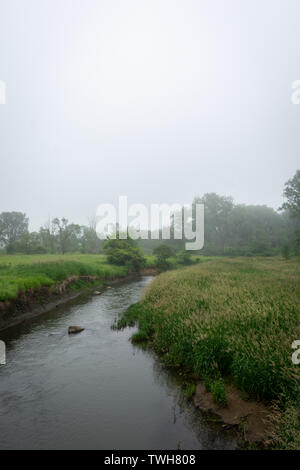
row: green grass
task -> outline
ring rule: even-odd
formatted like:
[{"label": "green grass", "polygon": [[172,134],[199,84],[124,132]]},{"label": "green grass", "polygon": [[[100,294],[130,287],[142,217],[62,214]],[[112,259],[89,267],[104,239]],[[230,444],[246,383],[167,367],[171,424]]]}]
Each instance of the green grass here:
[{"label": "green grass", "polygon": [[[125,276],[128,272],[127,268],[113,265],[108,263],[105,255],[79,254],[53,255],[48,254],[44,255],[0,255],[0,301],[12,300],[16,298],[21,290],[23,292],[28,290],[45,286],[49,287],[54,285],[73,275],[86,276],[95,276],[103,281],[117,277]],[[155,266],[156,258],[153,256],[146,256],[146,267],[151,267]]]},{"label": "green grass", "polygon": [[[295,408],[299,413],[300,397],[300,366],[294,365],[291,360],[292,352],[291,343],[300,337],[300,260],[296,258],[286,261],[279,258],[212,258],[203,263],[201,258],[197,265],[164,273],[155,278],[145,292],[142,302],[135,307],[134,316],[138,319],[139,330],[143,336],[151,340],[154,348],[162,357],[165,363],[174,367],[184,367],[200,378],[209,377],[211,381],[210,387],[215,400],[223,407],[227,401],[223,378],[229,378],[238,388],[254,398],[268,402],[277,401],[286,421],[292,416],[295,420]],[[300,427],[298,422],[298,428],[287,434],[300,441]],[[285,445],[292,447],[290,443]]]},{"label": "green grass", "polygon": [[87,255],[74,254],[65,256],[53,255],[10,255],[0,255],[0,301],[4,301],[13,299],[17,297],[20,291],[24,292],[30,289],[38,288],[44,286],[52,286],[63,281],[67,278],[74,275],[83,276],[94,276],[103,281],[127,274],[127,269],[123,267],[114,266],[107,263],[105,255]]},{"label": "green grass", "polygon": [[196,388],[195,383],[188,383],[183,386],[183,389],[186,400],[191,400],[195,394]]},{"label": "green grass", "polygon": [[208,391],[211,392],[213,400],[215,401],[215,403],[224,408],[227,404],[227,398],[226,389],[223,378],[214,379],[210,378],[206,378],[205,383],[205,385]]},{"label": "green grass", "polygon": [[146,259],[146,263],[145,268],[151,268],[156,267],[157,261],[156,256],[152,255],[147,255],[145,257]]},{"label": "green grass", "polygon": [[132,304],[127,310],[123,316],[113,325],[113,329],[121,330],[128,326],[134,326],[138,318],[139,310],[140,312],[139,304]]},{"label": "green grass", "polygon": [[106,256],[102,254],[97,255],[91,254],[68,254],[62,255],[58,254],[26,255],[17,255],[0,255],[0,270],[3,265],[15,266],[18,265],[24,265],[48,262],[54,262],[68,260],[84,262],[98,266],[101,264],[106,264]]}]

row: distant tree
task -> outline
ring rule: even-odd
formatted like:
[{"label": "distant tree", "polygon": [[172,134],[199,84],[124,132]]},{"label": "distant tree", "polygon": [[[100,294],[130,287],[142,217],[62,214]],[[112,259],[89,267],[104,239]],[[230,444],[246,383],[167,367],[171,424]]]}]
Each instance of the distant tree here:
[{"label": "distant tree", "polygon": [[56,228],[53,224],[50,220],[50,219],[40,228],[39,232],[42,246],[46,249],[47,252],[52,253],[52,254],[56,252],[58,248],[57,246],[55,234],[56,230]]},{"label": "distant tree", "polygon": [[64,218],[63,217],[60,221],[59,217],[52,220],[53,231],[54,229],[54,234],[58,242],[59,249],[62,254],[65,254],[67,247],[69,235],[67,228],[68,224],[68,220]]},{"label": "distant tree", "polygon": [[66,251],[71,252],[79,252],[81,247],[81,243],[83,232],[83,227],[77,224],[68,224],[67,229],[69,237],[68,240],[66,247]]},{"label": "distant tree", "polygon": [[16,242],[20,241],[21,236],[28,232],[28,228],[29,220],[24,213],[18,212],[2,212],[0,215],[0,241],[5,247],[8,252],[13,251],[13,247]]},{"label": "distant tree", "polygon": [[231,197],[221,196],[215,193],[207,193],[201,198],[198,197],[194,199],[193,205],[200,203],[204,205],[205,217],[205,226],[204,224],[205,234],[204,238],[206,245],[213,247],[214,251],[224,255],[226,251],[226,246],[230,245],[231,241],[232,229],[233,228],[230,222],[230,218],[234,207],[233,201]]},{"label": "distant tree", "polygon": [[176,254],[176,259],[179,264],[186,265],[192,264],[192,261],[191,254],[189,251],[183,250]]},{"label": "distant tree", "polygon": [[103,242],[104,241],[100,240],[97,234],[96,227],[96,222],[95,218],[89,218],[89,226],[82,226],[82,234],[80,242],[81,244],[81,252],[86,253],[91,253],[96,254],[100,252],[102,248]]},{"label": "distant tree", "polygon": [[19,253],[32,254],[42,254],[47,252],[46,248],[42,246],[40,234],[36,232],[32,232],[32,233],[27,232],[22,235],[19,241],[15,242],[12,246],[12,250],[11,251]]},{"label": "distant tree", "polygon": [[156,256],[157,260],[157,265],[160,270],[167,270],[170,265],[169,261],[168,260],[174,253],[171,247],[166,244],[161,244],[153,250],[153,254]]},{"label": "distant tree", "polygon": [[75,251],[79,250],[79,243],[81,232],[81,227],[76,224],[68,224],[68,220],[65,218],[60,219],[55,217],[52,222],[54,230],[55,235],[57,240],[60,252],[64,254],[68,251]]},{"label": "distant tree", "polygon": [[[185,219],[184,214],[184,208],[182,207],[180,211],[178,211],[174,212],[171,216],[171,225],[170,236],[171,234],[170,240],[165,242],[166,243],[172,248],[174,252],[181,251],[185,249],[184,226]],[[180,234],[181,234],[181,238],[180,238],[176,236]]]},{"label": "distant tree", "polygon": [[130,270],[139,271],[145,264],[145,259],[140,248],[135,240],[133,240],[127,233],[127,238],[125,239],[120,238],[120,233],[118,232],[115,239],[109,239],[104,242],[103,246],[103,250],[106,255],[109,262],[116,265],[128,267]]},{"label": "distant tree", "polygon": [[171,247],[163,243],[161,244],[153,250],[153,254],[162,258],[166,259],[170,257],[174,254],[172,249]]},{"label": "distant tree", "polygon": [[284,203],[281,208],[287,210],[291,215],[293,217],[300,219],[300,170],[297,170],[293,178],[289,180],[285,183],[285,187],[283,195],[287,199]]},{"label": "distant tree", "polygon": [[284,245],[281,250],[281,253],[283,257],[287,260],[290,258],[290,249],[288,245]]},{"label": "distant tree", "polygon": [[292,244],[295,254],[300,254],[300,170],[297,170],[293,178],[289,180],[285,183],[285,187],[283,195],[286,200],[280,209],[286,211],[290,217],[291,221],[292,221],[291,226],[293,226],[293,233],[294,235],[293,239]]},{"label": "distant tree", "polygon": [[235,254],[271,255],[278,253],[287,235],[287,229],[282,216],[272,208],[265,206],[256,206],[236,205],[233,210],[231,215],[230,222],[232,227],[231,240],[231,247]]}]

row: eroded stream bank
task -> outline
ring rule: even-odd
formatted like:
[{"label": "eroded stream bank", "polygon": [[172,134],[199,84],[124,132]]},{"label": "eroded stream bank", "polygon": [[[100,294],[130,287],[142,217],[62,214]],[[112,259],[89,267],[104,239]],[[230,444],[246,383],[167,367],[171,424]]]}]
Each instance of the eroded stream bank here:
[{"label": "eroded stream bank", "polygon": [[[128,340],[134,330],[115,331],[110,328],[114,321],[131,304],[139,300],[142,290],[150,281],[151,277],[144,278],[116,286],[95,297],[80,297],[69,304],[0,333],[0,338],[7,343],[7,365],[0,368],[0,449],[178,449],[232,449],[237,446],[233,436],[210,423],[183,398],[177,378],[163,368],[153,354],[132,345]],[[67,334],[68,325],[82,325],[86,330],[79,335],[71,336]]]}]

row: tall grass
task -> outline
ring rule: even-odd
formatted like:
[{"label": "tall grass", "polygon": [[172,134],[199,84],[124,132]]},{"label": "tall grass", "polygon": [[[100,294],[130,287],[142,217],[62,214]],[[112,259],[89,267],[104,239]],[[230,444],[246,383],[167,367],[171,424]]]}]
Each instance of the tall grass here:
[{"label": "tall grass", "polygon": [[[172,366],[183,366],[200,377],[210,377],[217,381],[227,375],[242,390],[251,396],[269,402],[276,399],[282,409],[299,406],[300,386],[300,366],[292,364],[292,342],[300,337],[300,266],[299,259],[286,261],[279,259],[244,259],[216,259],[190,267],[165,273],[157,277],[147,289],[142,302],[135,307],[134,314],[138,319],[140,331],[152,341],[154,347],[163,357],[165,362]],[[285,420],[290,415],[286,411]]]}]

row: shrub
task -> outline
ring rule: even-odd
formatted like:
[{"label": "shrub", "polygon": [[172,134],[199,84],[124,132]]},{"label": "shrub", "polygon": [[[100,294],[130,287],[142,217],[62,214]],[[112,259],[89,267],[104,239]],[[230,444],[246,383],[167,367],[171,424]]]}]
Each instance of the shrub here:
[{"label": "shrub", "polygon": [[176,255],[176,259],[179,264],[184,265],[188,265],[192,264],[192,261],[191,254],[189,251],[183,250]]},{"label": "shrub", "polygon": [[140,249],[135,241],[127,235],[127,239],[120,239],[120,234],[118,233],[116,239],[109,239],[104,243],[103,248],[104,253],[107,255],[108,262],[120,266],[126,266],[129,270],[134,271],[138,271],[145,266],[146,261]]},{"label": "shrub", "polygon": [[157,266],[160,271],[164,271],[168,269],[170,266],[170,262],[167,260],[173,255],[173,251],[168,245],[164,244],[161,244],[153,250],[153,254],[156,256],[157,260]]}]

